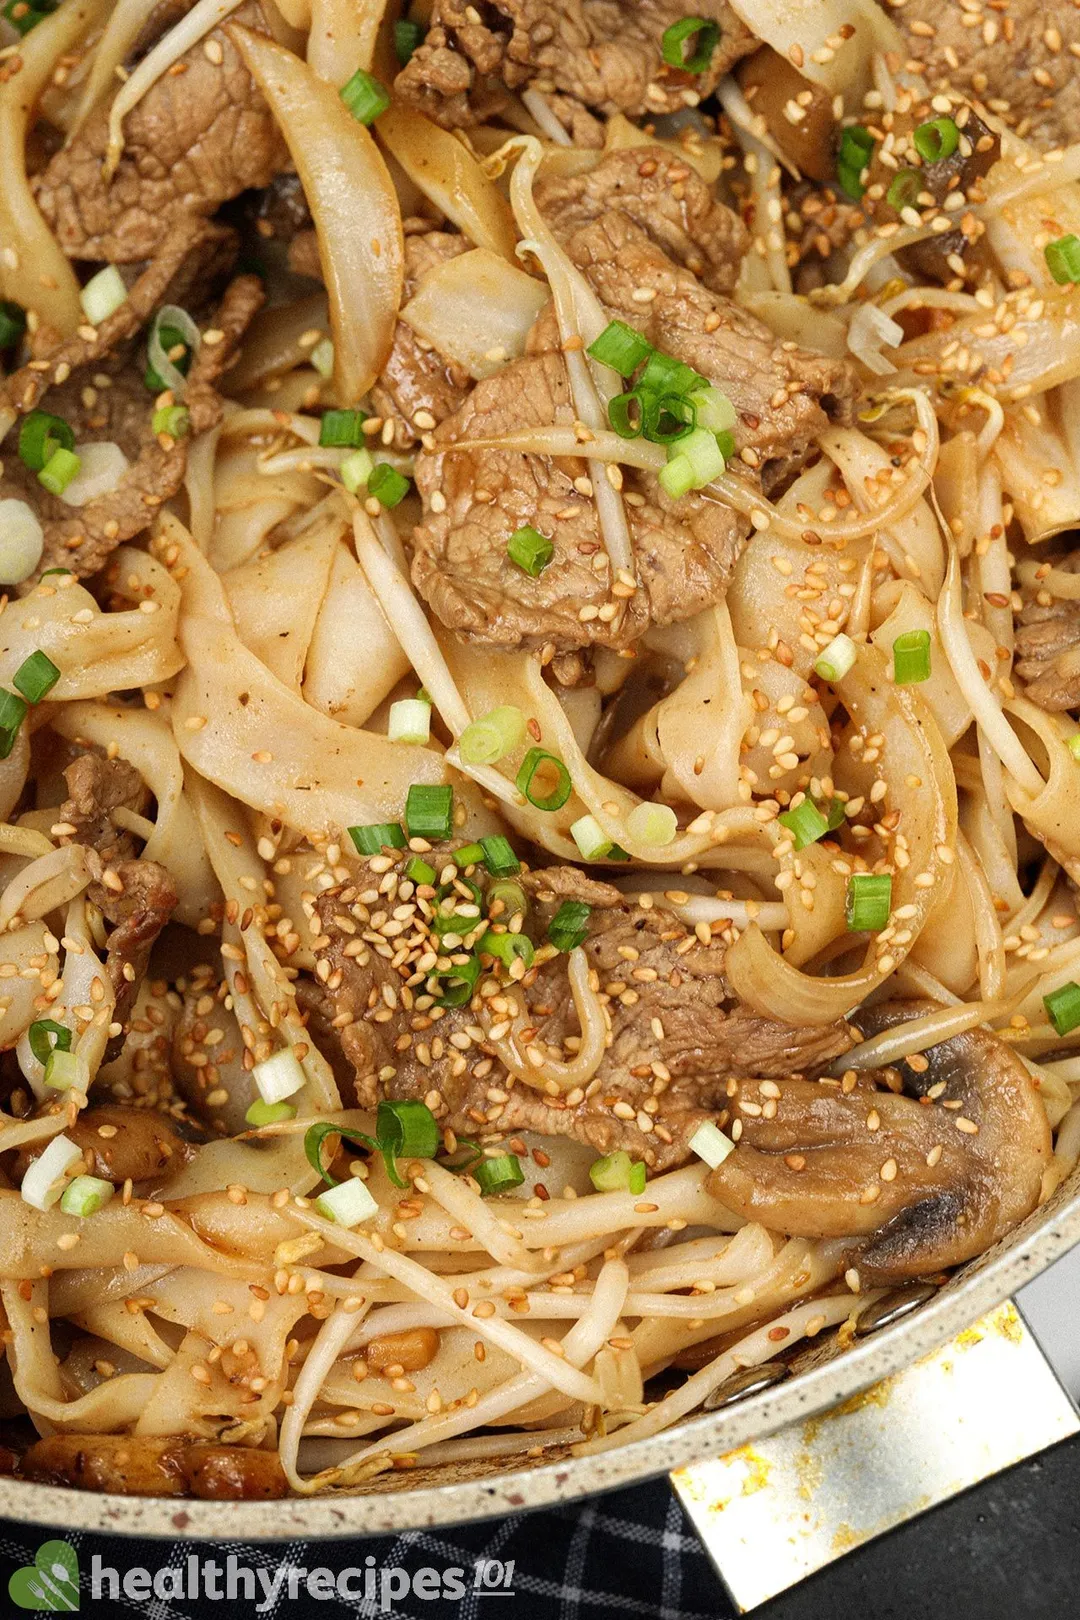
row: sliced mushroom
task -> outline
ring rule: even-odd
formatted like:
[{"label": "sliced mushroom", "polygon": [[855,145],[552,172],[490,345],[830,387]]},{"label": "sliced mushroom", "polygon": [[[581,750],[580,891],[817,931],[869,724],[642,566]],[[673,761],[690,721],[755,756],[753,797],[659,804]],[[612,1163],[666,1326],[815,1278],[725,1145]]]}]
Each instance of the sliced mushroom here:
[{"label": "sliced mushroom", "polygon": [[[1044,1110],[1021,1061],[992,1032],[978,1028],[930,1047],[914,1064],[895,1064],[905,1093],[858,1087],[846,1093],[833,1081],[741,1082],[730,1107],[743,1126],[737,1149],[709,1176],[708,1189],[730,1208],[773,1229],[808,1237],[851,1237],[861,1240],[852,1260],[866,1279],[920,1276],[957,1264],[985,1250],[1034,1208],[1053,1146]],[[934,1009],[926,1002],[890,1002],[850,1016],[866,1037]]]},{"label": "sliced mushroom", "polygon": [[22,1457],[20,1472],[27,1479],[88,1490],[150,1496],[189,1495],[205,1499],[246,1500],[284,1497],[289,1489],[277,1453],[237,1446],[191,1443],[180,1437],[56,1434],[36,1442]]},{"label": "sliced mushroom", "polygon": [[804,176],[821,182],[834,178],[837,132],[831,94],[824,88],[805,79],[787,59],[768,46],[764,46],[739,65],[736,77],[750,107],[755,114],[763,117],[776,144]]},{"label": "sliced mushroom", "polygon": [[[119,1186],[129,1179],[134,1183],[152,1181],[159,1184],[187,1161],[193,1151],[192,1146],[181,1137],[172,1119],[152,1109],[141,1109],[119,1104],[104,1104],[87,1108],[64,1133],[74,1144],[83,1150],[88,1172]],[[43,1143],[22,1151],[16,1164],[16,1176],[19,1182],[28,1165],[48,1145]]]}]

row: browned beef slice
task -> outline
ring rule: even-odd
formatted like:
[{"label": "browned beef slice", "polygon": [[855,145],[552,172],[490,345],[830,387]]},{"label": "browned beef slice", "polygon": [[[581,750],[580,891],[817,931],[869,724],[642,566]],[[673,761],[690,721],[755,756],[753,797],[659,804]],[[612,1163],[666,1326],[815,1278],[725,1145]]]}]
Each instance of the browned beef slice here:
[{"label": "browned beef slice", "polygon": [[632,117],[656,116],[674,111],[709,94],[735,61],[755,47],[756,41],[725,0],[702,0],[694,14],[719,25],[721,36],[707,70],[697,76],[665,65],[660,51],[665,29],[687,15],[684,0],[491,0],[480,9],[465,0],[436,0],[429,32],[395,82],[398,94],[447,127],[470,124],[501,104],[500,85],[516,90],[533,83],[544,92],[557,91],[606,115],[621,111]]},{"label": "browned beef slice", "polygon": [[[461,408],[434,432],[435,451],[417,458],[416,481],[426,512],[414,535],[413,581],[443,623],[463,634],[507,648],[553,646],[560,652],[594,644],[625,645],[652,623],[663,624],[687,618],[721,597],[748,530],[741,516],[723,504],[694,493],[673,501],[652,477],[629,469],[624,471],[624,494],[638,577],[643,588],[624,607],[616,597],[583,459],[486,450],[449,453],[448,447],[464,441],[575,420],[565,362],[558,352],[529,355],[476,385]],[[553,540],[553,561],[534,579],[506,556],[508,536],[527,524]]]},{"label": "browned beef slice", "polygon": [[90,885],[89,895],[113,926],[107,941],[106,966],[116,999],[113,1019],[126,1027],[138,988],[147,969],[153,945],[175,909],[178,895],[168,870],[158,862],[142,859],[122,861],[105,869],[101,881]]},{"label": "browned beef slice", "polygon": [[[105,179],[102,166],[108,143],[108,108],[104,106],[90,116],[83,128],[55,155],[35,184],[37,203],[68,257],[129,263],[153,258],[179,215],[209,216],[224,202],[248,188],[267,185],[286,161],[286,149],[270,112],[227,33],[218,28],[179,59],[184,71],[165,73],[124,119],[125,152],[110,180]],[[263,33],[267,31],[261,7],[255,0],[234,14],[234,20]],[[221,62],[213,61],[205,47],[212,42],[220,49]]]},{"label": "browned beef slice", "polygon": [[[423,342],[408,323],[399,319],[396,325],[393,346],[382,373],[371,394],[377,413],[395,421],[395,442],[403,449],[459,408],[472,384],[468,372]],[[407,303],[429,271],[469,250],[472,244],[463,236],[437,231],[405,234],[405,280],[402,303]],[[418,411],[422,422],[414,425]],[[425,412],[432,420],[425,424]]]},{"label": "browned beef slice", "polygon": [[[551,868],[524,876],[534,901],[530,930],[541,940],[553,912],[564,898],[580,898],[593,907],[585,948],[611,1021],[611,1044],[586,1092],[554,1100],[510,1077],[485,1041],[476,1006],[442,1012],[423,1001],[424,976],[413,968],[428,942],[423,926],[410,921],[390,938],[381,933],[400,902],[396,891],[364,865],[350,885],[323,893],[316,903],[322,926],[313,994],[321,996],[316,1038],[338,1042],[355,1071],[359,1104],[373,1107],[381,1097],[426,1099],[441,1120],[461,1134],[499,1137],[523,1130],[576,1137],[603,1153],[625,1146],[659,1171],[686,1160],[688,1138],[703,1119],[723,1116],[729,1075],[785,1076],[826,1063],[849,1048],[854,1038],[844,1023],[806,1030],[757,1017],[732,1000],[723,975],[724,951],[718,942],[703,946],[671,911],[634,905],[616,890],[571,868]],[[526,974],[523,994],[538,1039],[558,1048],[576,1029],[564,955]]]},{"label": "browned beef slice", "polygon": [[1045,607],[1031,601],[1022,609],[1016,632],[1016,672],[1026,684],[1025,696],[1044,710],[1055,712],[1080,707],[1080,601],[1057,601]]},{"label": "browned beef slice", "polygon": [[107,865],[130,858],[135,852],[134,834],[116,823],[112,812],[122,807],[140,814],[145,810],[149,795],[140,773],[126,760],[108,758],[102,753],[86,752],[74,760],[64,771],[69,796],[57,813],[57,822],[74,828],[70,836],[73,841],[93,848]]},{"label": "browned beef slice", "polygon": [[[131,463],[114,489],[76,508],[49,493],[13,453],[4,454],[0,476],[0,498],[17,497],[31,504],[46,533],[41,569],[62,564],[82,577],[96,573],[116,546],[148,528],[160,506],[178,490],[184,477],[188,441],[153,434],[154,395],[144,386],[142,358],[130,336],[159,300],[150,296],[161,288],[164,261],[157,261],[135,284],[125,307],[102,326],[94,340],[78,338],[56,349],[41,369],[22,368],[0,390],[0,405],[7,399],[22,413],[40,406],[70,423],[77,442],[116,441]],[[208,323],[184,393],[193,436],[217,424],[222,410],[215,384],[234,356],[244,331],[265,297],[259,277],[246,276],[235,279]]]},{"label": "browned beef slice", "polygon": [[[609,312],[643,332],[655,347],[687,363],[731,398],[739,417],[734,438],[743,463],[760,472],[767,489],[799,467],[830,418],[847,419],[858,384],[849,365],[779,340],[760,320],[708,288],[690,271],[670,259],[625,207],[615,207],[582,224],[556,206],[552,218],[553,227]],[[652,292],[647,303],[640,295]]]},{"label": "browned beef slice", "polygon": [[929,88],[948,87],[971,94],[1042,148],[1073,142],[1080,114],[1080,81],[1075,70],[1074,47],[1080,47],[1080,11],[1061,0],[1009,0],[1007,6],[976,8],[960,0],[907,0],[901,7],[887,6],[889,16],[903,34],[911,58],[925,65]]},{"label": "browned beef slice", "polygon": [[616,151],[582,174],[539,179],[533,191],[544,215],[563,241],[579,229],[613,210],[625,214],[677,265],[685,267],[715,292],[730,293],[736,284],[747,245],[747,231],[733,211],[715,199],[712,189],[688,163],[658,145]]}]

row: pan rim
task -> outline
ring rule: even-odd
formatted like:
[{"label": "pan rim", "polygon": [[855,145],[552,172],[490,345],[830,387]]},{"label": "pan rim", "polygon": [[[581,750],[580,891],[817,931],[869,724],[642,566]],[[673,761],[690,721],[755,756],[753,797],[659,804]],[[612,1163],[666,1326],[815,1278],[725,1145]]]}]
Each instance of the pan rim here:
[{"label": "pan rim", "polygon": [[1080,1189],[1066,1200],[1052,1205],[962,1281],[938,1294],[919,1310],[826,1363],[733,1406],[688,1419],[668,1432],[595,1455],[566,1459],[483,1478],[359,1495],[250,1502],[126,1496],[81,1491],[0,1477],[0,1516],[29,1525],[64,1525],[67,1529],[136,1537],[233,1541],[335,1540],[462,1524],[565,1502],[646,1480],[760,1439],[793,1421],[816,1415],[927,1354],[985,1314],[1080,1241]]}]

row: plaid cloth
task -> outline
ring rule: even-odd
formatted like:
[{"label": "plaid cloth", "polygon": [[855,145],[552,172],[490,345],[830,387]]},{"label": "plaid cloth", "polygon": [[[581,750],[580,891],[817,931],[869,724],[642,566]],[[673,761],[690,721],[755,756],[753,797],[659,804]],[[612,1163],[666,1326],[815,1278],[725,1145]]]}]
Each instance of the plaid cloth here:
[{"label": "plaid cloth", "polygon": [[[227,1610],[230,1620],[263,1614],[273,1620],[344,1620],[392,1614],[399,1620],[608,1620],[728,1620],[736,1612],[665,1480],[657,1481],[562,1507],[473,1524],[362,1540],[244,1544],[149,1541],[0,1522],[0,1613],[10,1617],[16,1612],[6,1601],[9,1576],[33,1561],[36,1550],[50,1537],[67,1540],[77,1551],[81,1573],[81,1613],[118,1619],[139,1614],[147,1620],[218,1620]],[[302,1584],[292,1600],[284,1583],[267,1607],[259,1571],[270,1581],[278,1566],[363,1570],[371,1557],[377,1573],[396,1568],[411,1577],[419,1570],[462,1570],[463,1594],[459,1597],[406,1595],[383,1609],[377,1596],[314,1598]],[[120,1576],[139,1567],[152,1573],[175,1567],[185,1573],[191,1554],[218,1561],[222,1599],[128,1595],[105,1581],[99,1601],[91,1600],[90,1582],[93,1557]],[[232,1554],[237,1568],[255,1571],[256,1597],[246,1599],[242,1574],[236,1576],[235,1596],[225,1600],[226,1562]],[[362,1591],[362,1579],[356,1575],[347,1585]]]}]

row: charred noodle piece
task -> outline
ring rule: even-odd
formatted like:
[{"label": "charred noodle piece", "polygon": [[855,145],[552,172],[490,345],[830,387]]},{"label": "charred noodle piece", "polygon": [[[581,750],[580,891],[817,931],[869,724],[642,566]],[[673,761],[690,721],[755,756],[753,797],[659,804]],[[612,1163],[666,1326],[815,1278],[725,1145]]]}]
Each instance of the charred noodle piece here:
[{"label": "charred noodle piece", "polygon": [[[1045,1112],[1022,1062],[988,1030],[979,1027],[927,1049],[925,1071],[897,1062],[906,1095],[863,1088],[845,1094],[835,1085],[793,1079],[763,1090],[759,1081],[741,1081],[731,1105],[742,1127],[737,1149],[709,1176],[708,1189],[731,1209],[772,1229],[799,1236],[861,1238],[852,1258],[864,1280],[887,1280],[933,1273],[982,1253],[1035,1207],[1052,1146]],[[850,1018],[867,1037],[933,1009],[927,1002],[888,1002]]]},{"label": "charred noodle piece", "polygon": [[[115,174],[106,181],[102,166],[108,143],[108,106],[100,107],[77,134],[52,159],[35,185],[37,203],[69,258],[130,263],[154,258],[180,216],[205,217],[246,189],[267,185],[286,164],[286,148],[271,114],[227,33],[219,28],[182,56],[173,71],[162,76],[124,120],[125,149]],[[267,31],[263,8],[254,2],[234,14],[234,20],[262,33]],[[221,62],[212,61],[205,47],[212,42],[220,49]]]},{"label": "charred noodle piece", "polygon": [[[545,93],[556,92],[608,116],[619,111],[633,118],[668,114],[708,96],[733,63],[755,47],[756,41],[725,0],[701,0],[692,14],[717,24],[721,35],[706,72],[695,75],[665,65],[660,46],[665,29],[689,15],[684,0],[493,0],[480,11],[466,0],[436,0],[429,32],[395,82],[397,94],[448,128],[477,123],[506,103],[501,85],[516,91],[534,84]],[[571,113],[559,119],[571,126]]]},{"label": "charred noodle piece", "polygon": [[[726,505],[693,492],[677,502],[666,495],[653,477],[626,468],[622,487],[641,504],[626,503],[638,579],[643,587],[619,616],[584,459],[489,450],[453,450],[449,447],[530,427],[573,424],[575,415],[565,360],[556,352],[522,358],[477,384],[461,408],[434,433],[435,449],[417,458],[416,483],[425,504],[425,517],[414,533],[413,582],[442,622],[453,630],[501,648],[554,646],[559,653],[593,645],[625,646],[649,626],[687,619],[722,596],[749,529],[745,520]],[[508,557],[507,540],[524,525],[553,540],[555,556],[537,577],[528,574]]]},{"label": "charred noodle piece", "polygon": [[[125,305],[111,321],[123,324],[110,335],[106,321],[95,343],[67,344],[50,356],[48,370],[23,370],[10,378],[2,395],[24,413],[38,406],[69,421],[78,442],[113,440],[131,462],[114,489],[75,509],[47,492],[11,450],[3,457],[0,498],[21,498],[35,510],[46,534],[41,569],[62,565],[82,578],[98,572],[114,548],[148,529],[160,507],[178,491],[184,476],[189,438],[171,439],[152,433],[153,397],[143,383],[141,357],[131,343],[118,355],[112,345],[133,335],[138,314],[150,315],[143,295],[129,314]],[[220,421],[221,403],[215,385],[234,356],[247,325],[264,300],[262,282],[254,275],[234,279],[204,330],[216,336],[202,343],[188,379],[184,402],[189,411],[191,436],[207,430]],[[111,379],[108,387],[90,383],[86,367]],[[162,287],[159,265],[151,270],[155,290]]]},{"label": "charred noodle piece", "polygon": [[[1075,72],[1072,47],[1080,44],[1080,16],[1072,5],[1053,0],[1049,5],[1033,0],[1012,0],[1003,11],[977,12],[956,0],[907,0],[901,7],[885,4],[890,19],[905,37],[909,59],[924,64],[929,89],[947,88],[969,94],[990,106],[996,115],[1043,149],[1070,144],[1076,137],[1080,106],[1080,83]],[[974,28],[968,19],[977,16],[982,20]]]},{"label": "charred noodle piece", "polygon": [[[356,942],[375,908],[369,898],[386,879],[362,866],[351,884],[320,894],[317,904],[323,930],[315,980],[308,982],[302,999],[313,1008],[312,1032],[323,1051],[338,1046],[354,1070],[358,1105],[373,1108],[381,1097],[424,1099],[459,1135],[510,1135],[523,1130],[574,1137],[604,1154],[623,1147],[658,1171],[672,1168],[689,1158],[688,1139],[704,1119],[726,1118],[728,1076],[751,1069],[763,1077],[811,1069],[848,1050],[854,1038],[845,1024],[803,1029],[754,1015],[734,1002],[723,978],[724,951],[719,942],[702,946],[676,916],[658,905],[646,910],[627,901],[618,891],[567,866],[527,873],[522,880],[534,898],[530,933],[539,941],[562,900],[577,898],[593,908],[584,949],[611,1021],[611,1039],[592,1084],[554,1100],[512,1077],[477,1031],[490,1015],[450,1008],[433,1028],[428,1016],[407,1011],[400,991],[426,941],[419,941],[397,971],[374,945],[357,953]],[[555,1049],[578,1031],[567,983],[567,956],[545,963],[524,993],[528,1026]],[[394,905],[384,887],[377,909],[387,914]]]},{"label": "charred noodle piece", "polygon": [[1026,684],[1025,696],[1040,708],[1050,712],[1059,712],[1080,707],[1080,601],[1058,601],[1045,606],[1032,602],[1026,603],[1020,615],[1016,632],[1016,672]]},{"label": "charred noodle piece", "polygon": [[[118,1104],[99,1104],[82,1111],[73,1125],[66,1127],[66,1135],[88,1156],[87,1173],[108,1181],[120,1188],[128,1178],[135,1183],[152,1183],[157,1189],[191,1157],[192,1147],[178,1133],[172,1120],[156,1110]],[[46,1144],[37,1144],[20,1154],[15,1167],[16,1178],[20,1179],[28,1165],[40,1154]]]},{"label": "charred noodle piece", "polygon": [[145,1496],[185,1496],[221,1500],[253,1500],[284,1497],[289,1491],[276,1451],[263,1451],[240,1446],[189,1443],[182,1437],[58,1434],[36,1442],[21,1458],[20,1476],[37,1482],[70,1486],[77,1489]]}]

